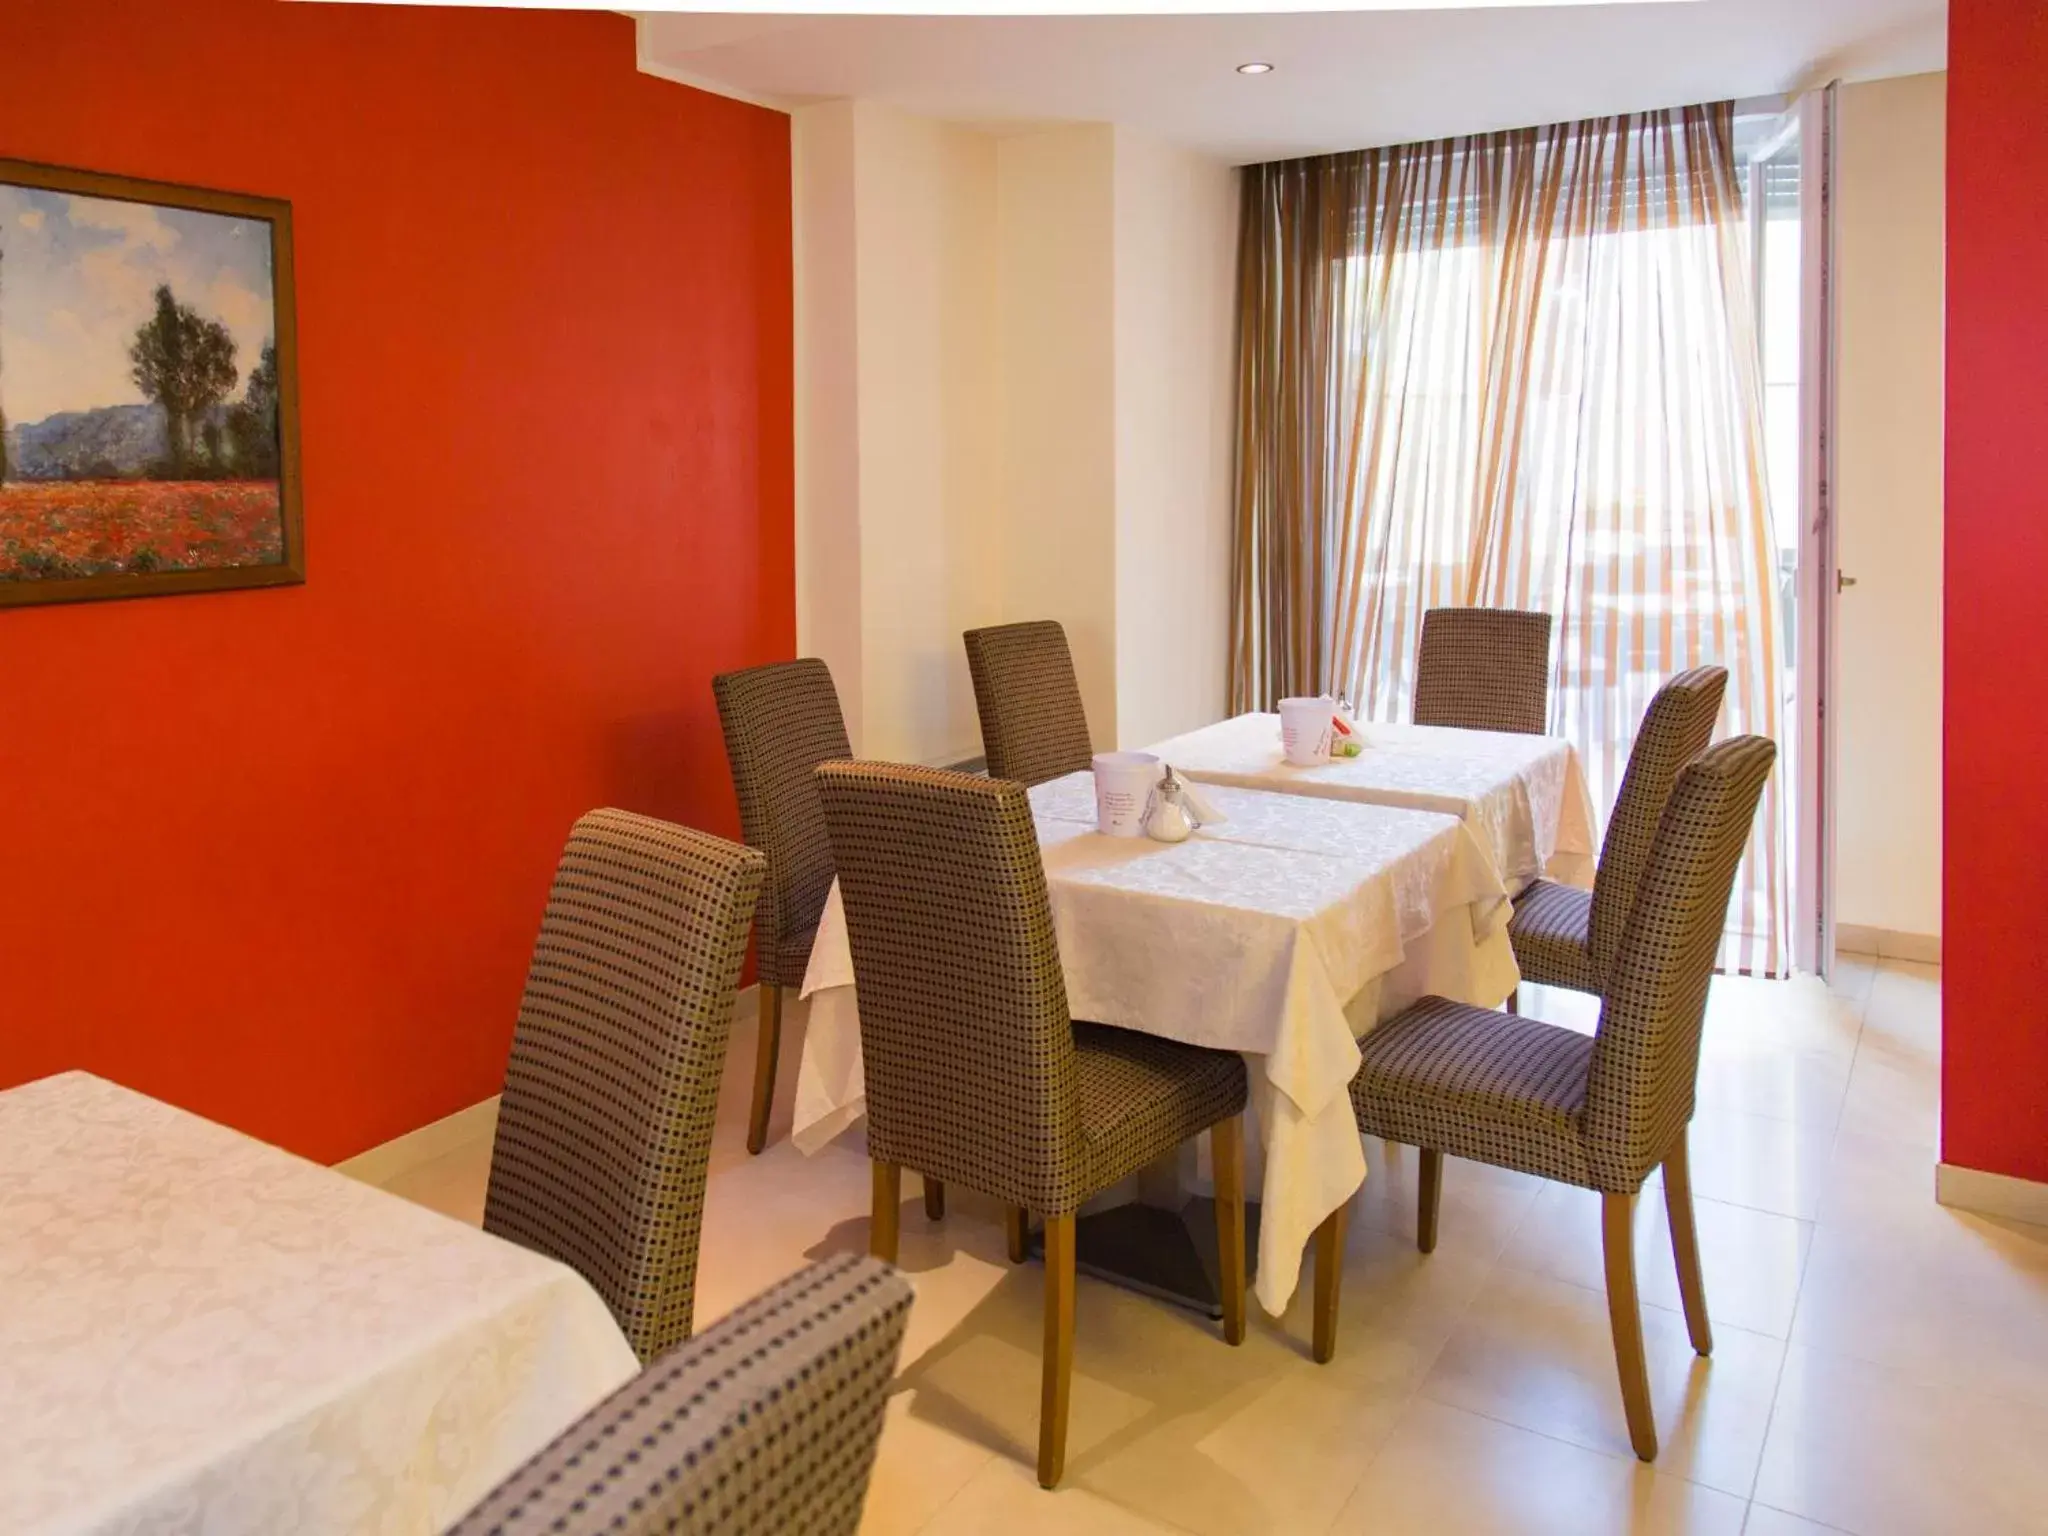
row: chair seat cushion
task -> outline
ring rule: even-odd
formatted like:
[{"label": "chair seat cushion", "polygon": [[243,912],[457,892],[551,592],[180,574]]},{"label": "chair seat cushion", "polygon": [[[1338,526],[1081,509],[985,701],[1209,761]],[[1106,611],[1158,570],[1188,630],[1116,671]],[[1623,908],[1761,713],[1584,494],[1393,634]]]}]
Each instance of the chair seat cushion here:
[{"label": "chair seat cushion", "polygon": [[1361,1042],[1362,1066],[1350,1085],[1353,1106],[1361,1132],[1582,1186],[1591,1183],[1581,1124],[1594,1043],[1591,1037],[1541,1021],[1428,997],[1369,1033]]},{"label": "chair seat cushion", "polygon": [[1078,1021],[1073,1024],[1081,1133],[1089,1154],[1086,1199],[1169,1153],[1192,1136],[1245,1109],[1248,1083],[1242,1058],[1234,1053],[1192,1046],[1133,1031]]},{"label": "chair seat cushion", "polygon": [[1598,994],[1603,988],[1590,948],[1592,893],[1548,880],[1537,880],[1515,898],[1508,930],[1518,966],[1525,981]]}]

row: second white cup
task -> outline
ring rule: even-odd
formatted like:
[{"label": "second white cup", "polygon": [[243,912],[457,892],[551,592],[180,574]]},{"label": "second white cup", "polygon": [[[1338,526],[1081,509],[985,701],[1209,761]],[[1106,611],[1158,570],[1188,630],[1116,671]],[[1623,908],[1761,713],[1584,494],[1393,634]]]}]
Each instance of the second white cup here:
[{"label": "second white cup", "polygon": [[1279,704],[1283,753],[1287,762],[1297,766],[1319,766],[1331,762],[1333,728],[1334,700],[1327,696],[1309,698],[1283,698]]}]

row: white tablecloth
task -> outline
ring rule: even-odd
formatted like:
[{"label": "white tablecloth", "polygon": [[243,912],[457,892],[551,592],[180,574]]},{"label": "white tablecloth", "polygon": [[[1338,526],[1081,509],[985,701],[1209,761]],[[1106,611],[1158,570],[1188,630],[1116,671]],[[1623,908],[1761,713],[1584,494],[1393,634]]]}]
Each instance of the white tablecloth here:
[{"label": "white tablecloth", "polygon": [[570,1269],[319,1166],[85,1073],[71,1072],[0,1093],[0,1532],[264,1535],[271,1533],[428,1533],[442,1528],[638,1368],[602,1299]]},{"label": "white tablecloth", "polygon": [[[1519,982],[1505,926],[1511,908],[1495,869],[1464,823],[1441,814],[1223,789],[1210,793],[1231,820],[1177,846],[1095,833],[1092,782],[1085,773],[1036,787],[1031,794],[1072,1015],[1246,1055],[1264,1167],[1256,1294],[1270,1312],[1283,1312],[1297,1282],[1304,1247],[1317,1224],[1361,1186],[1366,1168],[1346,1089],[1360,1062],[1355,1036],[1427,992],[1493,1007]],[[864,1107],[857,1006],[843,910],[835,883],[819,927],[803,989],[811,1005],[798,1084],[794,1140],[806,1152],[815,1151],[858,1119]]]},{"label": "white tablecloth", "polygon": [[1519,891],[1539,876],[1590,887],[1597,855],[1594,811],[1576,750],[1563,738],[1372,722],[1359,726],[1363,755],[1312,768],[1294,767],[1283,760],[1277,714],[1241,715],[1146,748],[1189,777],[1207,783],[1442,812],[1463,818],[1492,856],[1510,891]]}]

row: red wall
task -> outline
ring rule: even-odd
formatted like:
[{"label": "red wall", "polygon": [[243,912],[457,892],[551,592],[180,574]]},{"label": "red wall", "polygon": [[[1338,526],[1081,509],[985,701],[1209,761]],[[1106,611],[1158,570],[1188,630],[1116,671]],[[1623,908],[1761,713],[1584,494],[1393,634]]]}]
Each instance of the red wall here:
[{"label": "red wall", "polygon": [[2035,0],[1951,0],[1948,147],[1946,638],[1943,1158],[1949,1163],[2048,1182],[2048,757],[2048,373],[2048,9]]},{"label": "red wall", "polygon": [[346,1156],[495,1092],[554,858],[575,815],[611,803],[734,833],[737,824],[707,680],[715,670],[791,655],[794,637],[790,197],[787,119],[635,73],[631,22],[611,15],[336,6],[252,0],[0,0],[0,155],[284,197],[295,205],[308,584],[300,588],[0,612],[0,1085],[83,1066],[324,1160]]}]

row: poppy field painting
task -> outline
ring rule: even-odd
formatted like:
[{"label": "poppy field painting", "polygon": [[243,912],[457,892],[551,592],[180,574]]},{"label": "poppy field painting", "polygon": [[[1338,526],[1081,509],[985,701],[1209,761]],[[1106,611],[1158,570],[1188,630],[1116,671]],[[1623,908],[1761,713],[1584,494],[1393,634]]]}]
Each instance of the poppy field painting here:
[{"label": "poppy field painting", "polygon": [[0,160],[0,606],[289,584],[305,579],[298,481],[296,358],[288,203]]}]

